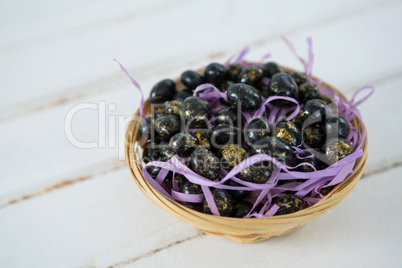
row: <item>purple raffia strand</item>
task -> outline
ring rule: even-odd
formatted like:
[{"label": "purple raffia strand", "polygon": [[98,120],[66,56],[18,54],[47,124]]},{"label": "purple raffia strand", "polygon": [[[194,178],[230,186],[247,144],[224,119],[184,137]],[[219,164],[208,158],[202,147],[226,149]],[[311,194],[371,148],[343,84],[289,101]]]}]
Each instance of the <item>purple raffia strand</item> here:
[{"label": "purple raffia strand", "polygon": [[249,52],[249,46],[246,46],[246,47],[242,49],[237,57],[233,62],[235,63],[239,63],[243,61],[244,56]]},{"label": "purple raffia strand", "polygon": [[312,49],[312,41],[311,37],[307,37],[306,42],[307,40],[308,50],[308,59],[307,61],[298,55],[292,43],[284,36],[282,36],[282,38],[288,46],[292,52],[300,61],[303,64],[306,75],[309,79],[311,81],[312,72],[314,57]]},{"label": "purple raffia strand", "polygon": [[263,56],[261,59],[261,61],[263,61],[270,57],[271,57],[271,53],[268,53],[264,55]]},{"label": "purple raffia strand", "polygon": [[127,70],[120,62],[115,59],[114,59],[119,65],[121,69],[128,77],[134,86],[137,88],[141,95],[140,110],[140,117],[143,119],[145,119],[145,115],[144,110],[145,105],[143,92],[139,83],[129,74]]}]

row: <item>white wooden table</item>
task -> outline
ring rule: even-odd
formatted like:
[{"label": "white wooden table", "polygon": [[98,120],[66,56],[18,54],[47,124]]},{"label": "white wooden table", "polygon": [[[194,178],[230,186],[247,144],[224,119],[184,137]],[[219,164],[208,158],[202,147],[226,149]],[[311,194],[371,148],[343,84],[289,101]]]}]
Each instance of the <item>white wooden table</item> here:
[{"label": "white wooden table", "polygon": [[[402,263],[401,247],[402,235],[402,150],[400,104],[402,93],[402,2],[385,0],[291,1],[145,1],[45,1],[8,0],[0,2],[0,146],[1,150],[0,173],[0,267],[206,267],[213,266],[237,267],[298,266],[400,267]],[[154,83],[163,78],[176,76],[183,70],[203,66],[212,61],[223,61],[246,45],[252,47],[247,59],[256,60],[271,51],[273,60],[300,69],[300,65],[279,37],[285,34],[303,56],[306,52],[305,36],[312,36],[315,56],[314,74],[350,95],[360,87],[370,83],[376,87],[376,94],[360,107],[369,131],[369,158],[365,174],[353,192],[339,205],[294,233],[255,244],[241,245],[221,238],[205,235],[152,204],[135,185],[123,160],[118,157],[125,131],[111,128],[120,116],[128,117],[138,108],[139,95],[119,69],[113,58],[119,59],[139,81],[147,94]],[[80,141],[97,143],[93,149],[77,148],[66,139],[64,124],[69,110],[81,103],[93,103],[96,109],[80,111],[72,120],[73,135]],[[98,124],[98,117],[103,115],[107,120],[104,126]],[[116,109],[101,111],[104,105],[115,105]],[[99,140],[106,128],[106,144]]]}]

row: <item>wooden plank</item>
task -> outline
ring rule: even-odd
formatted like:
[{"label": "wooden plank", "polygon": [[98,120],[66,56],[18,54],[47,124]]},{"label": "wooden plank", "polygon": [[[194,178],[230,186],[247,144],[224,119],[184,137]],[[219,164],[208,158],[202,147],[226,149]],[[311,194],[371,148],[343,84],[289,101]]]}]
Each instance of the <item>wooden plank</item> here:
[{"label": "wooden plank", "polygon": [[136,256],[141,256],[161,246],[167,245],[173,241],[183,240],[200,234],[195,228],[176,219],[166,212],[162,211],[145,197],[136,186],[127,170],[120,170],[80,183],[73,187],[66,187],[43,196],[5,208],[0,210],[0,226],[1,238],[0,267],[106,267],[111,264]]},{"label": "wooden plank", "polygon": [[[0,190],[0,205],[12,200],[39,191],[63,180],[91,174],[102,168],[105,161],[116,161],[118,157],[118,148],[97,148],[84,150],[73,146],[67,141],[64,131],[64,120],[68,111],[72,108],[72,104],[65,104],[52,109],[37,113],[0,124],[0,130],[2,134],[0,145],[3,155],[8,155],[0,164],[3,186]],[[379,45],[374,42],[367,42],[364,49],[358,49],[359,43],[353,34],[343,36],[344,40],[350,40],[353,48],[353,56],[362,59],[360,63],[347,60],[350,56],[349,52],[340,53],[335,56],[344,59],[338,62],[348,62],[347,67],[352,69],[342,74],[339,65],[332,64],[333,56],[326,62],[318,59],[331,54],[333,50],[332,46],[328,46],[325,40],[330,39],[334,32],[341,32],[346,26],[360,29],[362,43],[366,40],[366,36],[372,36],[371,31],[366,30],[374,27],[383,20],[374,19],[380,17],[385,17],[389,19],[384,21],[384,29],[389,21],[402,20],[394,6],[368,13],[365,17],[357,17],[340,22],[330,31],[325,31],[325,27],[312,31],[312,35],[318,40],[314,47],[318,48],[323,45],[327,52],[316,52],[317,63],[316,68],[320,76],[331,78],[327,81],[336,85],[341,89],[351,89],[351,85],[362,85],[370,79],[376,80],[384,75],[402,70],[402,64],[394,54],[400,53],[399,46],[402,42],[398,37],[393,37],[393,47],[383,53],[381,57],[375,57],[369,58],[369,52],[377,49]],[[370,155],[376,156],[369,159],[368,171],[374,170],[385,164],[390,165],[401,160],[401,155],[398,149],[401,141],[393,137],[393,132],[385,132],[378,128],[378,124],[391,123],[398,118],[396,113],[390,114],[379,122],[377,118],[378,112],[396,108],[398,99],[388,97],[398,94],[402,82],[399,79],[382,84],[378,82],[373,84],[379,86],[375,97],[362,106],[363,115],[369,128],[370,134],[378,140],[383,139],[387,145],[394,144],[386,152],[379,143],[370,143]],[[107,112],[108,116],[128,115],[138,107],[139,94],[132,87],[124,76],[120,73],[126,83],[121,88],[98,95],[90,96],[79,101],[97,103],[101,100],[107,100],[107,104],[113,103],[118,108],[113,112]],[[96,111],[87,110],[79,113],[74,119],[73,123],[75,135],[81,140],[86,141],[97,140],[98,115]],[[273,46],[278,49],[278,55],[275,59],[290,66],[298,66],[282,42],[276,41],[269,46],[268,50]],[[153,83],[164,77],[173,77],[177,75],[177,70],[170,70],[162,76],[152,76],[140,81],[147,94]],[[344,45],[345,41],[334,40],[333,45],[343,51],[348,51],[349,44]],[[378,32],[378,41],[388,38],[389,32],[386,30]],[[367,65],[374,66],[383,66],[382,70],[363,67]],[[294,40],[300,40],[300,36],[305,36],[307,32],[297,34]],[[119,136],[122,140],[124,133],[120,131]],[[359,66],[366,71],[359,72]],[[351,71],[353,75],[347,76]],[[258,48],[261,53],[263,48]]]},{"label": "wooden plank", "polygon": [[338,266],[348,263],[355,266],[382,264],[387,267],[401,262],[398,244],[402,237],[402,233],[399,227],[402,222],[402,217],[400,213],[402,201],[399,190],[402,185],[402,180],[394,180],[402,173],[402,168],[397,168],[361,181],[351,194],[339,205],[292,234],[271,239],[262,243],[246,245],[239,245],[231,241],[211,236],[200,236],[199,232],[190,225],[176,219],[147,200],[133,182],[127,170],[117,171],[88,180],[70,187],[66,187],[42,196],[4,208],[0,210],[0,248],[0,267],[7,267],[124,267],[128,265],[135,267],[162,267],[171,266],[186,267],[190,266],[201,267],[215,266],[224,261],[226,265],[236,266],[248,263],[252,266],[260,266],[264,264],[310,266],[321,263]]},{"label": "wooden plank", "polygon": [[402,239],[402,232],[400,228],[402,221],[401,211],[402,198],[398,191],[402,185],[402,180],[394,180],[402,173],[402,168],[398,168],[365,180],[362,180],[348,197],[332,210],[318,217],[297,231],[282,237],[276,237],[260,243],[244,245],[240,245],[224,239],[211,236],[202,236],[166,249],[162,248],[155,254],[134,260],[128,265],[117,265],[112,267],[160,267],[166,264],[174,264],[174,267],[211,267],[223,264],[229,267],[245,267],[278,266],[317,267],[323,265],[327,267],[397,267],[401,265],[402,261],[399,244]]},{"label": "wooden plank", "polygon": [[[120,58],[131,70],[139,75],[180,65],[202,58],[205,65],[204,56],[226,50],[226,57],[247,44],[257,40],[262,40],[322,23],[327,23],[326,19],[333,18],[329,22],[344,18],[345,14],[355,17],[365,13],[388,5],[394,1],[344,1],[333,3],[318,3],[312,0],[308,2],[294,1],[290,3],[262,3],[259,9],[242,1],[230,2],[203,1],[180,5],[168,12],[163,9],[158,10],[147,16],[136,16],[128,20],[122,20],[81,31],[77,30],[47,38],[42,41],[12,46],[0,52],[0,72],[4,74],[1,86],[7,90],[1,92],[0,105],[1,117],[5,118],[19,113],[21,109],[31,110],[46,105],[63,102],[67,98],[72,98],[104,87],[106,82],[113,89],[114,78],[118,72],[110,60]],[[297,11],[306,6],[313,7],[292,15],[292,20],[282,20],[278,23],[279,17],[287,11],[289,4]],[[194,16],[194,10],[208,10],[208,20],[203,16]],[[236,16],[243,16],[244,20],[235,20]],[[277,10],[276,14],[269,14],[269,10]],[[259,30],[253,30],[256,25],[260,25]],[[185,33],[186,38],[178,40]],[[192,20],[192,24],[183,23]],[[247,36],[246,40],[238,36]],[[165,45],[161,46],[161,39]],[[210,29],[202,32],[201,29]]]}]

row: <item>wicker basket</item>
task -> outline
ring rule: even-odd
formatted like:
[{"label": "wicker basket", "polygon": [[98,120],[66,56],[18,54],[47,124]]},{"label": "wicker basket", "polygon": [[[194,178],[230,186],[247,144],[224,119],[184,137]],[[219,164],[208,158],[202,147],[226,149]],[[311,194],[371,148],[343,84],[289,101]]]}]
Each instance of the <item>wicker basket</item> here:
[{"label": "wicker basket", "polygon": [[[314,205],[292,214],[262,218],[255,218],[243,219],[227,217],[219,217],[198,212],[179,204],[163,195],[152,187],[147,181],[143,175],[141,161],[136,161],[141,159],[141,155],[136,146],[131,146],[137,141],[138,129],[139,124],[132,120],[128,126],[126,134],[126,145],[125,149],[128,165],[134,180],[145,195],[158,206],[167,211],[179,219],[191,224],[203,232],[209,234],[224,237],[242,244],[261,241],[273,236],[277,236],[288,233],[297,229],[319,215],[331,209],[344,199],[353,189],[362,175],[366,164],[368,154],[367,147],[368,145],[366,133],[363,149],[364,155],[356,161],[353,171],[343,182],[339,184],[328,194],[324,198]],[[363,123],[355,116],[352,122],[353,126],[363,132]],[[324,86],[337,92],[341,98],[347,99],[344,95],[336,89],[328,84],[323,83]],[[145,103],[145,113],[150,114],[150,103],[148,98]],[[179,89],[183,87],[178,77],[175,81]],[[137,110],[135,116],[139,116],[139,110]]]}]

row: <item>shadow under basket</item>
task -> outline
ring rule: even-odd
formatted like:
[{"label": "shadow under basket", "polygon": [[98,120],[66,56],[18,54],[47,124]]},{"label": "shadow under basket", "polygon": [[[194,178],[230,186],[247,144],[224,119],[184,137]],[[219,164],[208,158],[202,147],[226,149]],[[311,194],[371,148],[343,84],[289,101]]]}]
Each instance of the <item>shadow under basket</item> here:
[{"label": "shadow under basket", "polygon": [[[261,241],[271,237],[286,234],[297,229],[321,214],[331,209],[344,199],[353,189],[362,175],[365,167],[368,155],[367,147],[368,147],[367,133],[362,147],[364,155],[356,160],[353,170],[353,173],[348,176],[320,201],[312,206],[291,214],[261,218],[252,218],[246,219],[227,217],[221,217],[202,213],[186,207],[165,196],[151,186],[145,178],[142,172],[143,165],[139,148],[140,146],[137,141],[139,123],[135,120],[131,120],[128,126],[125,139],[125,151],[129,169],[135,181],[141,190],[151,201],[177,218],[191,224],[201,231],[205,233],[226,238],[242,244]],[[362,132],[364,128],[363,123],[355,116],[351,124]],[[330,85],[324,82],[323,86],[338,93],[340,97],[346,100],[346,97],[339,91]],[[150,114],[150,103],[148,98],[145,103],[145,114]],[[176,79],[177,88],[184,88],[179,79]],[[139,110],[137,110],[134,117],[139,117]]]}]

